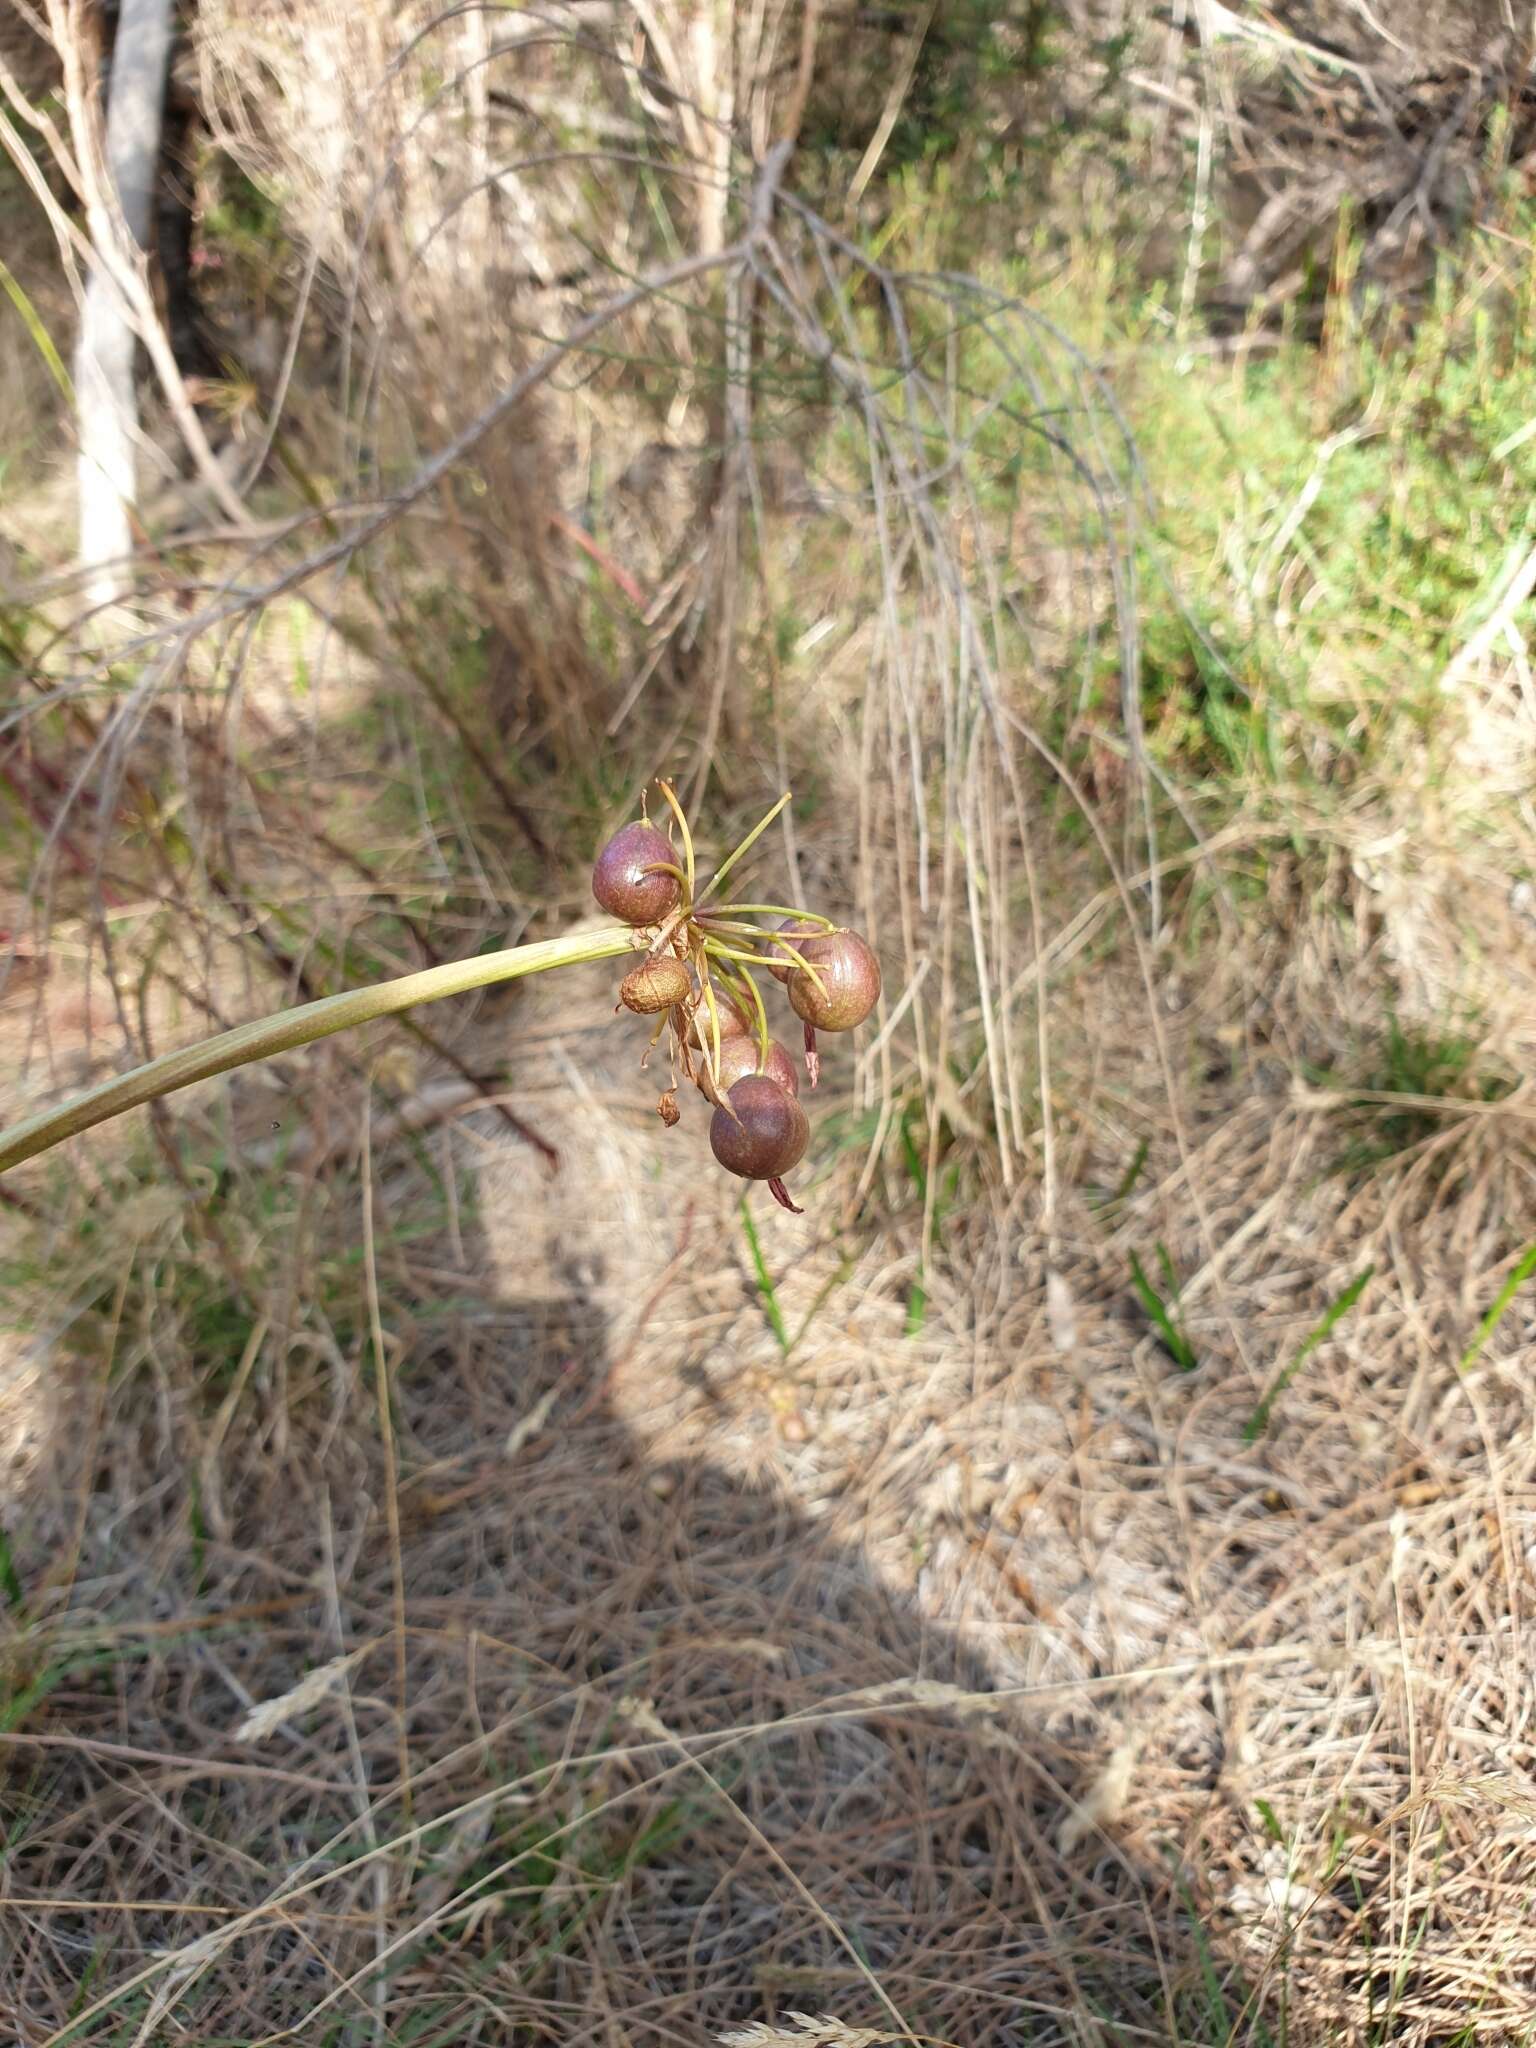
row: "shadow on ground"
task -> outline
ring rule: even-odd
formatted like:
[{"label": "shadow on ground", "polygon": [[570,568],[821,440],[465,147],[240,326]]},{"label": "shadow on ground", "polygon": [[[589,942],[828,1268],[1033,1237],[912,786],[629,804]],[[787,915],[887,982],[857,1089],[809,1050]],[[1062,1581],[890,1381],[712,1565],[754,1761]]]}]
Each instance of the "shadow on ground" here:
[{"label": "shadow on ground", "polygon": [[[1127,1787],[1081,1684],[1010,1689],[983,1636],[935,1623],[894,1581],[889,1559],[925,1544],[921,1522],[871,1529],[859,1476],[787,1492],[771,1386],[741,1336],[742,1274],[721,1249],[683,1276],[676,1248],[709,1241],[730,1191],[697,1178],[697,1132],[658,1181],[643,1164],[656,1127],[632,1136],[601,1102],[601,1060],[564,1113],[558,1175],[480,1114],[454,1141],[491,1164],[446,1238],[394,1233],[419,1190],[403,1147],[376,1160],[379,1328],[395,1391],[384,1430],[363,1304],[349,1345],[295,1334],[242,1382],[228,1357],[212,1393],[205,1359],[173,1384],[144,1332],[122,1332],[118,1378],[58,1361],[47,1445],[10,1517],[16,1576],[5,1721],[4,2010],[18,2041],[364,2042],[707,2042],[720,2029],[807,2010],[863,2027],[964,2044],[1244,2036],[1246,1992],[1204,1947],[1173,1871],[1116,1846]],[[628,1222],[602,1191],[613,1174],[632,1190],[641,1222]]]}]

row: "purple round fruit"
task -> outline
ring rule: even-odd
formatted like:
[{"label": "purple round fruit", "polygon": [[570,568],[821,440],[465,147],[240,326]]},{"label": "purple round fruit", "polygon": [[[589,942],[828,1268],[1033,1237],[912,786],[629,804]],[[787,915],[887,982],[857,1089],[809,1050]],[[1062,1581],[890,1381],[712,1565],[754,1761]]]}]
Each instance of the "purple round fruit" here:
[{"label": "purple round fruit", "polygon": [[592,882],[593,894],[603,909],[623,922],[638,926],[660,923],[677,907],[680,899],[680,885],[676,875],[655,870],[658,863],[678,864],[671,842],[656,828],[641,821],[623,826],[604,847],[594,863]]},{"label": "purple round fruit", "polygon": [[809,1139],[809,1122],[796,1097],[767,1076],[751,1074],[736,1082],[728,1094],[729,1108],[717,1107],[711,1120],[710,1143],[716,1159],[727,1171],[750,1180],[775,1180],[791,1170],[803,1156]]},{"label": "purple round fruit", "polygon": [[836,1032],[852,1029],[870,1015],[881,992],[881,976],[878,960],[869,945],[852,930],[843,929],[799,942],[801,957],[815,968],[820,984],[803,968],[792,969],[787,984],[791,1007],[812,1029]]}]

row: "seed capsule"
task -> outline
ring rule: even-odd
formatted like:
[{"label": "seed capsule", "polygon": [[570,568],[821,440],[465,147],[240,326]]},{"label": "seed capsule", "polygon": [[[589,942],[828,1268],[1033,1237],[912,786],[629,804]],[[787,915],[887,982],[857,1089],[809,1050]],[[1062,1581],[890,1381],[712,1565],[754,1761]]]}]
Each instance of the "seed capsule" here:
[{"label": "seed capsule", "polygon": [[676,958],[665,957],[646,961],[623,977],[619,992],[621,1002],[634,1013],[654,1015],[685,1001],[692,991],[692,979],[684,963]]},{"label": "seed capsule", "polygon": [[592,885],[594,896],[603,909],[622,921],[634,925],[658,924],[675,909],[680,899],[680,885],[675,874],[649,871],[658,863],[677,863],[672,844],[655,827],[639,821],[623,827],[604,847],[594,863]]},{"label": "seed capsule", "polygon": [[809,1139],[809,1123],[796,1097],[764,1075],[749,1075],[736,1082],[728,1094],[729,1108],[717,1107],[711,1120],[710,1143],[716,1159],[729,1172],[750,1180],[776,1180],[793,1168],[803,1156]]},{"label": "seed capsule", "polygon": [[871,1013],[882,989],[879,962],[868,944],[856,933],[845,929],[801,941],[798,949],[804,959],[815,967],[820,984],[803,968],[792,969],[787,983],[790,1004],[810,1028],[835,1032],[853,1029]]}]

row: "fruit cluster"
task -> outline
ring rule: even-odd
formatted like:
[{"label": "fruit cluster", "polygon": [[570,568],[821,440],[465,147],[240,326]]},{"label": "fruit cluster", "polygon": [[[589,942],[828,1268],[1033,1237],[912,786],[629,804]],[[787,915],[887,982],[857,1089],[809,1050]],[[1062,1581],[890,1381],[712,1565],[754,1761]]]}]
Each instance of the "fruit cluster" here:
[{"label": "fruit cluster", "polygon": [[[832,920],[779,905],[714,901],[726,877],[788,800],[784,797],[699,889],[689,824],[668,784],[658,786],[674,816],[679,843],[647,820],[627,824],[603,847],[593,867],[593,893],[606,912],[649,935],[644,960],[626,975],[618,991],[623,1007],[657,1019],[652,1045],[668,1032],[674,1064],[714,1106],[709,1143],[719,1164],[744,1179],[765,1181],[778,1203],[798,1214],[783,1179],[803,1157],[810,1134],[795,1063],[771,1034],[754,969],[764,970],[782,985],[803,1028],[806,1070],[812,1089],[820,1076],[816,1033],[847,1031],[868,1018],[881,992],[877,957],[862,937]],[[678,1121],[675,1083],[660,1097],[659,1112],[669,1125]]]}]

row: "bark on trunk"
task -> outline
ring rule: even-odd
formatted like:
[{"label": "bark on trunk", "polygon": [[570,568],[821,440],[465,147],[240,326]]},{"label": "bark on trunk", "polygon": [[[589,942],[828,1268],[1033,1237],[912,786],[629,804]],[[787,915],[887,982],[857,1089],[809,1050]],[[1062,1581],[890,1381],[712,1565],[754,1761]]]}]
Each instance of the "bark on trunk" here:
[{"label": "bark on trunk", "polygon": [[79,555],[90,600],[107,604],[126,590],[132,543],[130,515],[135,501],[135,455],[138,421],[134,374],[136,338],[124,295],[113,278],[147,246],[155,190],[166,79],[174,30],[172,0],[122,0],[110,69],[105,132],[105,164],[117,205],[92,208],[91,236],[100,260],[87,282],[76,354],[76,397],[79,434]]}]

